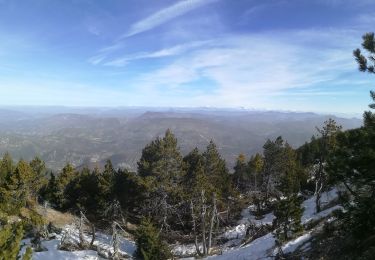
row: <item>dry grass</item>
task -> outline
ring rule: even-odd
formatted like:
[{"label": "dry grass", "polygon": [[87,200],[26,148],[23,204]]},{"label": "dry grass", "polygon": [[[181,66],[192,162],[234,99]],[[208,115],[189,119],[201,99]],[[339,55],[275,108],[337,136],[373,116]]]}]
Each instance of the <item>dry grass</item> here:
[{"label": "dry grass", "polygon": [[54,226],[61,228],[68,224],[70,224],[74,222],[74,217],[72,214],[68,213],[63,213],[53,209],[49,208],[45,208],[41,206],[37,206],[36,208],[38,213],[44,217],[47,223],[51,222]]}]

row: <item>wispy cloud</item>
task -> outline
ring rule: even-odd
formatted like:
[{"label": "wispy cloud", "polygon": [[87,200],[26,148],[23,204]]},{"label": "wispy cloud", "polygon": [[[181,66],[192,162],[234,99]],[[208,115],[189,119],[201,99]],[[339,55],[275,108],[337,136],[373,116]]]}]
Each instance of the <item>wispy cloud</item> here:
[{"label": "wispy cloud", "polygon": [[[345,75],[352,73],[357,75],[355,62],[351,54],[353,38],[359,37],[352,32],[336,30],[336,32],[326,31],[304,30],[302,31],[290,31],[276,34],[264,34],[244,36],[229,35],[216,41],[222,44],[218,46],[212,45],[200,48],[175,60],[167,66],[151,71],[140,76],[133,84],[142,87],[144,91],[151,92],[156,96],[163,96],[163,93],[175,94],[179,96],[179,104],[194,105],[227,106],[253,106],[258,107],[270,102],[269,98],[276,92],[279,97],[283,93],[288,96],[289,91],[302,90],[324,85],[333,86],[332,82],[345,79]],[[343,90],[335,88],[328,88],[324,91],[307,93],[301,92],[296,96],[333,96]],[[316,47],[317,43],[329,34],[330,44],[324,48]],[[197,90],[196,83],[202,80],[204,85],[201,91]],[[272,105],[276,106],[280,103],[275,100]],[[344,34],[347,41],[341,41]]]},{"label": "wispy cloud", "polygon": [[163,9],[155,13],[144,19],[137,22],[131,26],[127,33],[123,34],[121,38],[125,38],[150,30],[167,22],[177,17],[185,14],[195,9],[219,0],[185,0],[177,3],[173,5]]},{"label": "wispy cloud", "polygon": [[[124,66],[130,62],[135,60],[155,58],[160,58],[179,55],[187,52],[193,49],[206,45],[210,43],[210,41],[198,41],[195,42],[184,44],[174,46],[169,48],[165,48],[157,51],[151,52],[141,52],[129,55],[124,56],[119,58],[116,58],[107,62],[102,64],[106,66],[110,66],[119,67]],[[100,63],[104,60],[103,56],[99,55],[91,58],[90,61],[92,64],[96,65]]]},{"label": "wispy cloud", "polygon": [[107,56],[103,54],[99,54],[99,55],[94,56],[88,59],[88,62],[92,64],[93,65],[97,65],[101,63],[106,57]]}]

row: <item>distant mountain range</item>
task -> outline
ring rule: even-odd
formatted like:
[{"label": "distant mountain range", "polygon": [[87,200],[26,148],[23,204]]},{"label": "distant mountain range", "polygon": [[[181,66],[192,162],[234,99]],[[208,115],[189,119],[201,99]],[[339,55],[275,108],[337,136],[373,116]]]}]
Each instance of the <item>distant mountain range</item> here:
[{"label": "distant mountain range", "polygon": [[167,128],[171,129],[178,139],[182,153],[186,154],[195,147],[203,150],[211,139],[216,143],[222,155],[227,161],[229,166],[233,167],[235,160],[239,153],[243,153],[248,156],[260,151],[267,138],[274,138],[280,135],[293,146],[297,147],[310,139],[312,135],[316,134],[315,126],[321,126],[325,120],[331,117],[346,129],[355,128],[361,126],[362,120],[357,118],[340,118],[333,116],[304,113],[231,109],[190,108],[178,109],[125,108],[113,109],[96,108],[33,107],[29,108],[8,108],[0,109],[0,153],[9,152],[17,159],[22,158],[29,160],[38,155],[45,160],[49,169],[60,170],[68,161],[77,167],[87,166],[91,167],[103,165],[106,159],[110,159],[118,167],[126,167],[134,170],[138,159],[144,146],[158,136],[162,136]]}]

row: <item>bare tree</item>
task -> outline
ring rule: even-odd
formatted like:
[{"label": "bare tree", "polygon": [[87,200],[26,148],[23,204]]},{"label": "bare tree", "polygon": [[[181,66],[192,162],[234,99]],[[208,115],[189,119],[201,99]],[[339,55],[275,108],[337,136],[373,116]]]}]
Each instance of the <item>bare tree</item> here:
[{"label": "bare tree", "polygon": [[[191,199],[190,205],[194,236],[196,251],[198,255],[203,256],[207,256],[210,252],[212,245],[215,223],[218,228],[219,221],[217,207],[216,196],[215,192],[213,195],[212,204],[208,206],[204,190],[202,190],[200,196],[199,200],[197,202],[198,206],[193,204],[195,203]],[[202,252],[200,248],[198,241],[199,234],[198,233],[197,222],[198,218],[195,212],[195,208],[200,208],[200,221],[202,241]]]},{"label": "bare tree", "polygon": [[117,226],[118,226],[117,222],[114,221],[112,224],[112,246],[113,248],[112,259],[116,259],[115,260],[119,259],[119,239],[117,231]]}]

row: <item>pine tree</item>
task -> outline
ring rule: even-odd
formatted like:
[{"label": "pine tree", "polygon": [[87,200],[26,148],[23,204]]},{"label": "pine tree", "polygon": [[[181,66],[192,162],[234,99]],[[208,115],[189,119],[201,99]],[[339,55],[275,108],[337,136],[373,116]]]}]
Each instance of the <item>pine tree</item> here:
[{"label": "pine tree", "polygon": [[109,202],[114,196],[114,181],[115,171],[112,164],[111,160],[107,160],[105,165],[104,167],[104,171],[96,176],[97,180],[97,188],[96,198],[98,210],[98,214],[102,214],[105,211],[108,200]]},{"label": "pine tree", "polygon": [[237,158],[235,166],[234,165],[233,182],[234,186],[242,193],[244,193],[249,190],[248,189],[250,184],[250,179],[248,166],[247,164],[245,155],[241,153]]},{"label": "pine tree", "polygon": [[216,144],[211,140],[203,154],[204,162],[204,170],[206,177],[214,189],[215,193],[220,197],[226,197],[232,192],[231,188],[231,183],[228,169],[227,169],[225,161],[221,156],[217,149]]},{"label": "pine tree", "polygon": [[275,188],[280,192],[274,213],[275,214],[276,236],[279,241],[283,241],[287,240],[302,230],[301,219],[304,210],[301,208],[302,200],[298,195],[300,187],[300,170],[297,163],[295,151],[286,143],[283,149],[282,155],[283,159],[279,174],[279,177]]},{"label": "pine tree", "polygon": [[264,160],[262,156],[258,153],[256,153],[255,156],[251,156],[247,166],[249,172],[251,185],[252,186],[252,190],[257,191],[259,190],[259,186],[261,185],[261,176],[264,164]]},{"label": "pine tree", "polygon": [[50,203],[55,204],[57,200],[58,188],[58,186],[56,178],[54,173],[50,171],[49,176],[50,176],[46,185],[43,187],[41,192],[42,198]]},{"label": "pine tree", "polygon": [[144,214],[148,214],[162,229],[170,230],[171,228],[170,222],[175,222],[175,217],[180,211],[174,206],[181,203],[182,191],[181,183],[183,179],[184,173],[183,159],[178,146],[177,145],[177,140],[170,130],[168,129],[163,138],[158,138],[145,147],[142,151],[142,155],[140,160],[138,163],[138,173],[142,179],[144,184],[145,190],[144,192],[146,199],[143,204],[143,209]]},{"label": "pine tree", "polygon": [[275,221],[274,223],[277,227],[275,231],[276,238],[281,242],[286,241],[291,238],[302,230],[301,218],[303,213],[303,209],[301,208],[302,200],[297,194],[293,193],[282,199],[277,203],[274,211],[275,217]]},{"label": "pine tree", "polygon": [[39,157],[35,157],[29,164],[33,172],[33,177],[31,181],[31,192],[32,198],[36,200],[41,189],[47,183],[46,174],[46,169],[45,162],[40,159]]},{"label": "pine tree", "polygon": [[32,255],[33,251],[31,248],[32,247],[27,247],[25,252],[23,256],[22,255],[22,260],[30,260],[32,259]]},{"label": "pine tree", "polygon": [[67,203],[65,194],[65,190],[67,186],[77,175],[72,165],[68,163],[67,163],[62,170],[54,183],[56,187],[51,189],[57,193],[53,194],[53,198],[56,200],[52,203],[54,203],[56,207],[60,209],[64,208],[65,204]]},{"label": "pine tree", "polygon": [[10,213],[17,214],[18,210],[27,205],[30,209],[35,202],[35,198],[32,197],[37,193],[33,191],[37,188],[32,185],[35,183],[36,178],[35,174],[29,164],[25,160],[20,160],[17,164],[13,173],[7,176],[5,183],[1,190],[2,190],[2,197],[6,203],[8,201],[8,212]]},{"label": "pine tree", "polygon": [[[115,199],[119,201],[121,205],[122,210],[124,214],[124,218],[126,218],[130,215],[134,215],[139,211],[142,204],[146,199],[144,196],[147,189],[139,176],[135,173],[129,171],[125,169],[119,169],[115,174],[113,184],[113,192],[114,196],[111,200]],[[110,204],[113,201],[109,201]]]},{"label": "pine tree", "polygon": [[196,147],[187,155],[183,158],[186,173],[184,177],[183,184],[187,194],[190,199],[193,196],[200,193],[202,189],[207,190],[213,192],[212,186],[209,182],[204,170],[205,161],[203,156]]},{"label": "pine tree", "polygon": [[322,129],[316,128],[320,135],[318,142],[319,147],[317,161],[317,166],[314,172],[315,185],[316,205],[316,211],[320,213],[321,209],[320,200],[321,194],[325,189],[327,185],[328,181],[328,177],[325,168],[326,162],[330,154],[335,150],[336,146],[336,135],[340,132],[342,127],[337,125],[335,121],[330,118],[329,120],[324,122],[324,125]]},{"label": "pine tree", "polygon": [[276,195],[275,186],[278,180],[279,173],[282,172],[283,159],[283,151],[284,141],[280,135],[275,141],[267,140],[263,148],[263,154],[264,162],[263,166],[262,179],[261,190],[264,194],[265,204],[269,204],[269,198]]},{"label": "pine tree", "polygon": [[144,219],[141,223],[136,232],[136,241],[137,249],[135,255],[137,259],[154,260],[161,260],[168,259],[172,256],[170,250],[166,244],[162,241],[160,237],[157,229],[152,223],[149,219]]},{"label": "pine tree", "polygon": [[6,178],[13,173],[14,169],[14,165],[13,160],[10,154],[9,153],[5,153],[2,158],[1,162],[0,163],[0,184],[2,184],[4,183]]},{"label": "pine tree", "polygon": [[[375,39],[374,34],[372,31],[371,33],[367,33],[361,38],[363,39],[362,46],[364,50],[368,53],[368,57],[367,58],[363,55],[362,54],[360,49],[353,50],[353,54],[359,66],[359,70],[363,72],[375,73],[375,61],[374,57],[375,53]],[[369,64],[370,61],[373,64]]]},{"label": "pine tree", "polygon": [[10,225],[10,224],[3,226],[1,230],[0,231],[0,260],[17,259],[17,256],[20,250],[20,243],[23,237],[24,232],[23,231],[23,227],[21,223],[16,223],[18,224],[14,224]]},{"label": "pine tree", "polygon": [[[346,253],[357,257],[368,252],[375,242],[375,183],[375,114],[369,111],[364,114],[364,127],[348,131],[338,136],[338,147],[330,157],[328,161],[328,171],[335,179],[345,186],[349,195],[342,197],[344,203],[345,213],[341,215],[342,226],[340,227],[344,232]],[[372,97],[375,102],[375,96]]]},{"label": "pine tree", "polygon": [[[375,113],[369,111],[365,111],[363,116],[364,122],[363,127],[341,133],[337,137],[337,147],[329,158],[327,170],[332,177],[346,187],[347,194],[342,196],[343,204],[345,211],[339,214],[340,225],[337,230],[339,243],[338,247],[341,253],[348,259],[372,259],[375,251],[375,182]],[[360,71],[364,72],[375,73],[374,67],[375,63],[375,42],[374,33],[368,33],[363,36],[362,48],[369,54],[367,58],[362,54],[360,49],[355,49],[354,54],[355,58],[358,63]],[[375,91],[369,91],[373,102],[368,106],[372,109],[375,109]]]},{"label": "pine tree", "polygon": [[143,177],[151,177],[155,179],[159,183],[163,183],[172,188],[176,186],[179,182],[183,174],[182,169],[183,169],[182,158],[179,148],[177,145],[177,140],[171,131],[168,129],[165,134],[164,138],[158,138],[145,147],[142,151],[142,155],[140,160],[138,163],[138,174]]}]

